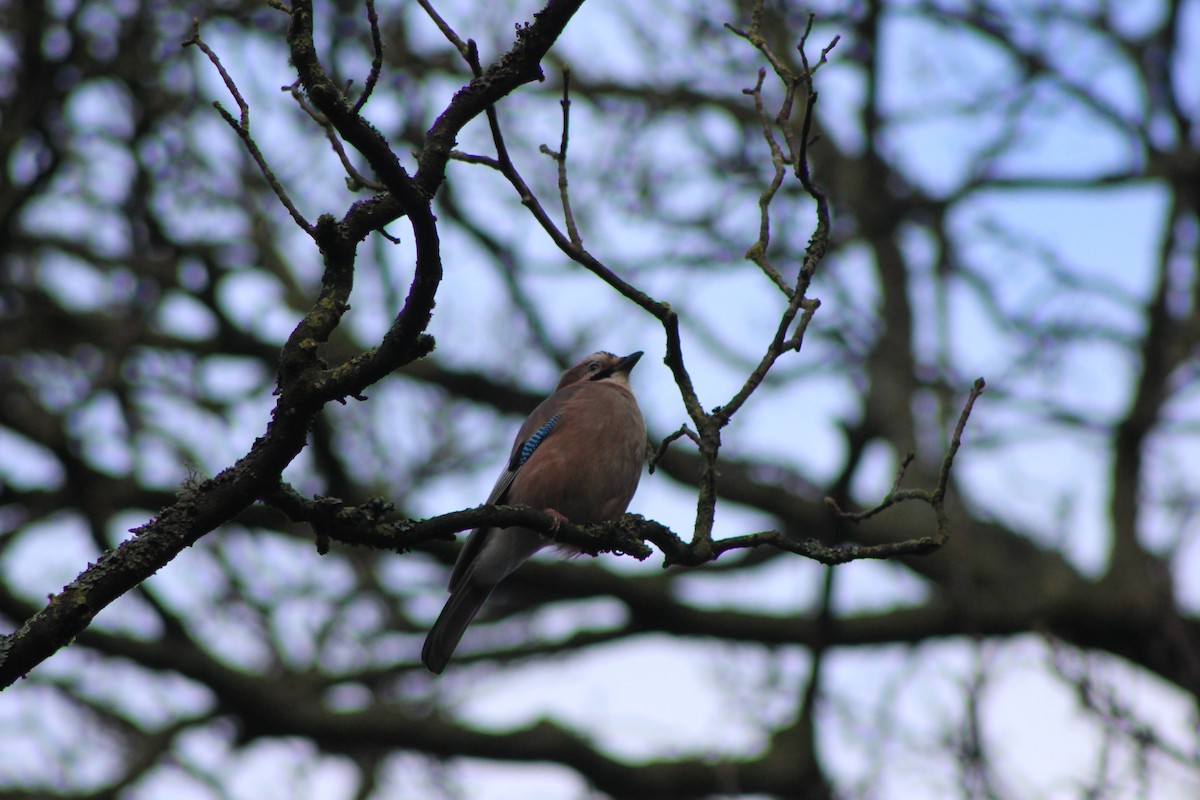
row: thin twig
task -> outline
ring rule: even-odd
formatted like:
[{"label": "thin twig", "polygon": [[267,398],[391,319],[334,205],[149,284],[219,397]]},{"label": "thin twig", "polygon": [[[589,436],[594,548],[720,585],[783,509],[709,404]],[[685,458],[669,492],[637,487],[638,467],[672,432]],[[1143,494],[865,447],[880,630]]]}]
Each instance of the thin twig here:
[{"label": "thin twig", "polygon": [[499,171],[503,171],[503,167],[498,160],[492,157],[467,153],[457,150],[452,150],[450,154],[451,160],[459,161],[463,163],[486,166]]},{"label": "thin twig", "polygon": [[785,157],[776,140],[766,112],[762,95],[762,89],[766,74],[765,67],[758,70],[756,85],[749,89],[743,89],[743,93],[752,96],[765,140],[770,150],[774,174],[771,181],[759,196],[760,223],[759,238],[746,252],[745,258],[756,264],[790,300],[794,294],[794,290],[783,278],[779,271],[771,264],[767,254],[770,241],[770,204],[783,182],[785,175]]},{"label": "thin twig", "polygon": [[238,106],[240,113],[237,119],[218,101],[214,101],[213,105],[223,118],[238,135],[274,193],[299,227],[311,237],[316,237],[316,229],[300,212],[268,164],[249,131],[249,108],[232,78],[225,69],[216,54],[200,37],[198,19],[193,19],[193,36],[182,43],[182,47],[196,46],[205,54],[218,71]]},{"label": "thin twig", "polygon": [[974,383],[961,412],[940,467],[937,484],[933,490],[910,489],[900,490],[899,485],[914,456],[910,453],[903,461],[890,490],[879,504],[862,512],[848,512],[842,509],[832,497],[826,497],[825,502],[838,516],[851,522],[858,523],[871,518],[899,503],[915,500],[929,504],[937,517],[939,538],[948,538],[948,521],[945,514],[944,501],[954,459],[960,447],[965,428],[976,401],[987,384],[981,376]]},{"label": "thin twig", "polygon": [[378,19],[374,0],[365,0],[368,20],[370,29],[373,52],[372,64],[362,93],[354,105],[353,110],[356,114],[361,110],[371,96],[381,73],[383,57],[383,48]]},{"label": "thin twig", "polygon": [[288,91],[301,109],[315,122],[321,127],[348,176],[347,185],[352,192],[363,188],[380,193],[386,189],[383,184],[364,175],[353,165],[336,130],[329,119],[313,107],[305,98],[300,88],[300,81],[298,80],[292,84],[280,87],[282,91]]},{"label": "thin twig", "polygon": [[961,444],[961,440],[969,417],[976,401],[987,386],[984,377],[979,377],[975,381],[960,416],[939,471],[939,478],[936,494],[939,499],[945,494],[954,460]]},{"label": "thin twig", "polygon": [[557,165],[558,186],[568,237],[576,247],[583,248],[582,239],[579,233],[569,199],[567,168],[567,152],[569,140],[570,102],[569,96],[570,74],[570,67],[564,66],[562,71],[563,79],[562,98],[560,102],[562,110],[562,124],[559,150],[555,152],[543,144],[538,150],[554,159]]},{"label": "thin twig", "polygon": [[468,62],[472,61],[468,57],[469,47],[468,41],[464,41],[440,15],[428,0],[417,0],[418,3],[432,20],[446,38]]},{"label": "thin twig", "polygon": [[[814,185],[809,176],[807,141],[816,97],[803,48],[816,18],[811,14],[800,47],[805,69],[799,76],[778,58],[761,32],[763,9],[760,1],[752,10],[750,28],[744,31],[727,26],[752,44],[765,56],[784,86],[785,96],[773,121],[766,111],[762,96],[765,68],[759,70],[755,86],[742,92],[753,97],[764,139],[770,152],[774,171],[772,179],[759,198],[760,217],[759,238],[746,252],[746,258],[756,264],[782,290],[789,300],[766,352],[735,395],[724,405],[712,411],[722,426],[740,409],[762,382],[778,358],[788,351],[800,352],[807,326],[821,303],[806,295],[816,269],[827,251],[830,229],[828,204],[823,192]],[[787,166],[797,176],[816,204],[817,222],[794,286],[787,286],[767,255],[770,242],[770,218],[771,204],[783,182]],[[797,144],[791,120],[796,93],[801,86],[806,92],[806,111],[802,141]],[[782,131],[787,147],[786,154],[776,138],[775,126]],[[804,312],[794,330],[792,326],[800,310]]]},{"label": "thin twig", "polygon": [[216,53],[201,39],[199,31],[199,18],[193,18],[192,36],[188,39],[181,43],[181,47],[196,46],[204,53],[215,67],[230,93],[233,97],[240,111],[238,125],[249,133],[249,108],[232,78],[224,67]]},{"label": "thin twig", "polygon": [[657,466],[665,456],[670,444],[682,437],[686,437],[696,444],[700,445],[700,437],[685,424],[676,431],[663,439],[653,455],[649,460],[648,467],[650,474],[653,474]]}]

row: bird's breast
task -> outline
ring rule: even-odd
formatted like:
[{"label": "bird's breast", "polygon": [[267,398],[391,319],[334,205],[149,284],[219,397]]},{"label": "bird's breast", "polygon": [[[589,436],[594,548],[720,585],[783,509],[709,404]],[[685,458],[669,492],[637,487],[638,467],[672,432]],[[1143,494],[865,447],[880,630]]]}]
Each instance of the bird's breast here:
[{"label": "bird's breast", "polygon": [[559,410],[560,421],[529,458],[513,481],[508,501],[538,508],[553,508],[573,522],[582,524],[615,518],[626,510],[636,490],[645,460],[646,436],[644,422],[635,400],[627,388],[611,382],[599,382],[575,393]]}]

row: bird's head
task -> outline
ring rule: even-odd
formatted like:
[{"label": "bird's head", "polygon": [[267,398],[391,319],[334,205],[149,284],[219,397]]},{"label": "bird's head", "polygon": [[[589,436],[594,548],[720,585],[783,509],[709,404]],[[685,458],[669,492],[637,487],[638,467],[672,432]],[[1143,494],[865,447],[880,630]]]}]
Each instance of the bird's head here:
[{"label": "bird's head", "polygon": [[627,356],[621,357],[605,351],[601,351],[589,355],[563,374],[555,391],[582,381],[615,380],[627,384],[629,373],[643,354],[640,350]]}]

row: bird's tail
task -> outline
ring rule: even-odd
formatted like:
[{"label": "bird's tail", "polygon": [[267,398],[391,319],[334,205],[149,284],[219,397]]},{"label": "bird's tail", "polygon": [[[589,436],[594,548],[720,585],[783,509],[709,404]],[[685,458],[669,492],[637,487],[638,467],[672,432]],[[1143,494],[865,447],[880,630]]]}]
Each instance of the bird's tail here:
[{"label": "bird's tail", "polygon": [[466,630],[489,595],[493,587],[479,585],[469,579],[460,582],[450,596],[425,640],[422,652],[422,662],[433,673],[440,674],[444,669]]}]

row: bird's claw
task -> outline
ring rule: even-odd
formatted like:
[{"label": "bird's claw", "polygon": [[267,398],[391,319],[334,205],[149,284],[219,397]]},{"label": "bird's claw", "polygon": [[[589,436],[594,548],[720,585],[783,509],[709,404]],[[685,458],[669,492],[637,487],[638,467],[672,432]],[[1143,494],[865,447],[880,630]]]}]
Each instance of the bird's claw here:
[{"label": "bird's claw", "polygon": [[542,511],[553,518],[553,521],[550,530],[551,533],[557,533],[563,523],[568,521],[567,517],[553,508],[546,508]]}]

